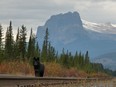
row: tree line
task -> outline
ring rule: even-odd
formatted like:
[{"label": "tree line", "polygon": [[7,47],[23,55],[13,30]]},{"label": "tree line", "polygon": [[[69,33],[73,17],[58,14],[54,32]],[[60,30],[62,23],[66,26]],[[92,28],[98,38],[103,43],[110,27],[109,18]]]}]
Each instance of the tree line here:
[{"label": "tree line", "polygon": [[[51,44],[49,41],[49,32],[47,27],[46,30],[43,42],[42,48],[41,50],[37,41],[36,42],[36,37],[31,28],[30,34],[29,41],[27,41],[27,31],[26,26],[23,25],[19,28],[17,30],[16,40],[14,40],[13,31],[12,23],[10,20],[10,23],[7,29],[6,33],[5,38],[3,38],[3,29],[1,23],[0,26],[0,62],[1,62],[5,60],[18,60],[18,59],[23,61],[27,60],[31,62],[32,62],[33,57],[40,57],[40,60],[43,62],[55,62],[60,64],[64,67],[69,68],[74,67],[79,69],[82,70],[86,71],[87,73],[96,72],[106,72],[102,64],[98,63],[94,63],[90,62],[89,53],[88,51],[84,54],[80,52],[76,51],[75,54],[71,55],[73,54],[67,50],[66,52],[64,48],[63,48],[61,53],[59,54],[56,50]],[[2,40],[4,39],[4,41]]]},{"label": "tree line", "polygon": [[27,34],[27,31],[26,26],[22,25],[20,29],[19,27],[17,30],[16,40],[14,40],[13,29],[11,20],[9,25],[10,26],[8,26],[6,31],[5,38],[3,38],[3,29],[1,23],[0,26],[0,61],[5,60],[12,60],[17,59],[26,60],[33,56],[37,56],[39,55],[38,52],[39,54],[38,50],[39,49],[37,44],[36,46],[38,47],[35,47],[35,36],[31,28],[31,31],[29,41],[30,42],[26,42],[27,36],[26,38]]}]

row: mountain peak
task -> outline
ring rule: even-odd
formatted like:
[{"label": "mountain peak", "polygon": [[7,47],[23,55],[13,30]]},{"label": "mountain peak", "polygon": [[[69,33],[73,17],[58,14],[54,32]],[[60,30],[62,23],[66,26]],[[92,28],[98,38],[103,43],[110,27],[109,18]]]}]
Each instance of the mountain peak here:
[{"label": "mountain peak", "polygon": [[51,19],[48,19],[44,26],[50,26],[48,27],[53,26],[51,27],[55,26],[53,27],[59,27],[60,26],[61,27],[65,25],[82,25],[82,22],[80,16],[78,12],[69,12],[62,14],[63,13],[55,15],[54,15],[49,18]]},{"label": "mountain peak", "polygon": [[39,26],[37,32],[37,40],[41,46],[43,46],[42,45],[44,38],[45,31],[48,26],[49,32],[49,40],[52,44],[59,52],[64,48],[71,51],[71,52],[75,52],[77,50],[84,52],[88,50],[91,56],[91,57],[95,58],[94,57],[102,54],[107,53],[111,51],[115,51],[116,47],[116,33],[115,35],[116,28],[111,26],[113,24],[109,23],[107,24],[95,23],[82,20],[82,22],[80,16],[78,12],[66,12],[68,13],[63,13],[51,16],[47,21],[46,21],[44,26]]}]

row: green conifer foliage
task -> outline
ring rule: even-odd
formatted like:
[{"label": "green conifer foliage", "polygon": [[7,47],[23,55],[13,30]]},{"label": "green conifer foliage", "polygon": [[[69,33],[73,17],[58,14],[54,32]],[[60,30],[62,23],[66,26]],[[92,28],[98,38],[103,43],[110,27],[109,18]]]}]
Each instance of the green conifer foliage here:
[{"label": "green conifer foliage", "polygon": [[49,33],[48,32],[48,28],[46,28],[45,36],[44,39],[42,49],[41,57],[42,59],[40,60],[44,61],[48,61],[48,39]]},{"label": "green conifer foliage", "polygon": [[10,24],[8,28],[7,28],[5,40],[5,50],[6,58],[10,58],[8,59],[13,58],[13,55],[12,55],[14,48],[14,42],[13,37],[12,26],[12,22],[10,20]]},{"label": "green conifer foliage", "polygon": [[20,34],[19,43],[20,57],[21,59],[25,60],[26,56],[26,34],[27,36],[26,29],[26,28],[23,24],[20,30]]},{"label": "green conifer foliage", "polygon": [[3,30],[1,23],[0,26],[0,61],[3,57],[3,32],[2,34]]}]

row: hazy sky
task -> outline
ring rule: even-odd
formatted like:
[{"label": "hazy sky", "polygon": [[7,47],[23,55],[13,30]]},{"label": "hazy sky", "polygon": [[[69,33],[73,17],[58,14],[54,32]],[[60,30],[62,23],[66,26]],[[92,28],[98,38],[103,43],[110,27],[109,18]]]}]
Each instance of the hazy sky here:
[{"label": "hazy sky", "polygon": [[77,11],[79,12],[82,19],[94,22],[98,22],[98,23],[102,22],[103,23],[107,22],[111,22],[116,24],[116,0],[0,0],[0,24],[2,24],[5,30],[6,28],[6,26],[10,24],[9,23],[10,19],[13,23],[13,26],[14,30],[15,30],[23,24],[27,27],[27,31],[30,31],[31,26],[36,32],[37,27],[44,24],[47,19],[52,15],[58,14],[61,13],[65,13],[69,11],[74,12],[72,11]]}]

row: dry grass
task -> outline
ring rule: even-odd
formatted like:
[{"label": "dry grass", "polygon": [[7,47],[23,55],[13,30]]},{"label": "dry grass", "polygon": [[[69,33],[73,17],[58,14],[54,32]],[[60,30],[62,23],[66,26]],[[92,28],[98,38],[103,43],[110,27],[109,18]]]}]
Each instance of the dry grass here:
[{"label": "dry grass", "polygon": [[45,65],[45,76],[64,76],[62,75],[66,72],[64,72],[65,70],[66,69],[62,68],[60,64],[52,62],[53,63],[44,63]]},{"label": "dry grass", "polygon": [[45,76],[49,76],[54,77],[54,76],[57,77],[61,76],[59,77],[86,77],[87,75],[88,74],[83,71],[77,70],[77,68],[71,68],[69,69],[62,67],[60,64],[53,62],[49,63],[44,63],[45,65]]},{"label": "dry grass", "polygon": [[35,72],[33,72],[33,68],[34,67],[30,66],[31,65],[27,62],[20,61],[16,60],[18,61],[11,61],[7,62],[9,61],[6,62],[2,62],[0,65],[0,73],[6,74],[10,74],[21,75],[31,75]]},{"label": "dry grass", "polygon": [[[44,76],[55,77],[68,77],[66,76],[71,77],[87,77],[88,75],[87,73],[81,70],[77,70],[77,68],[72,68],[68,69],[63,67],[59,64],[54,62],[49,63],[51,62],[47,63],[44,63],[45,67],[45,72]],[[25,62],[18,60],[14,61],[9,61],[8,63],[8,61],[0,63],[0,74],[7,74],[22,75],[33,75],[34,77],[34,70],[32,65],[30,65],[28,61]],[[95,73],[90,76],[98,76],[98,74]],[[99,72],[99,77],[100,76],[104,74],[101,74]]]},{"label": "dry grass", "polygon": [[[16,61],[2,62],[0,65],[0,73],[4,74],[8,74],[23,75],[34,75],[34,73],[33,66],[28,63],[30,62],[26,61],[27,62],[19,61],[18,60]],[[67,76],[71,77],[72,76],[77,76],[75,77],[80,76],[84,73],[83,72],[79,72],[76,68],[67,69],[63,67],[59,64],[54,62],[50,62],[52,63],[44,63],[45,67],[45,72],[44,76],[49,76],[50,77],[57,76],[58,78],[58,76],[62,77]]]}]

